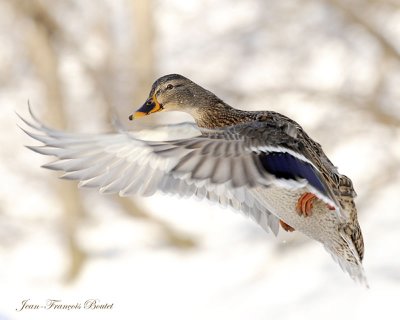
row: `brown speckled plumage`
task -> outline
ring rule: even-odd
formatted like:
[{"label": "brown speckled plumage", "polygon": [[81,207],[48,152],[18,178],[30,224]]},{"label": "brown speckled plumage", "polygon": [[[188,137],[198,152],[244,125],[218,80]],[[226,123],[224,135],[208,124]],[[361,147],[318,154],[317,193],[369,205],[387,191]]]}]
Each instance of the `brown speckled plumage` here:
[{"label": "brown speckled plumage", "polygon": [[[180,100],[184,99],[185,105],[179,104],[174,109],[190,113],[200,128],[211,129],[215,129],[255,122],[264,122],[269,125],[273,124],[276,128],[277,138],[275,140],[280,141],[280,136],[287,135],[291,136],[293,140],[290,145],[283,146],[294,150],[313,163],[323,177],[331,192],[331,196],[348,218],[346,222],[341,226],[346,234],[351,238],[361,262],[364,256],[364,247],[362,234],[357,218],[357,211],[353,200],[356,195],[351,180],[346,176],[339,174],[336,168],[324,153],[320,144],[311,139],[299,124],[287,117],[276,112],[270,111],[249,111],[239,110],[231,107],[209,91],[204,89],[186,78],[179,75],[168,75],[157,80],[152,87],[151,94],[159,89],[162,94],[162,88],[170,83],[177,84],[187,89],[180,93],[177,87],[176,93]],[[336,249],[342,248],[342,255],[347,250],[345,245],[339,245]],[[267,142],[274,144],[274,141]]]},{"label": "brown speckled plumage", "polygon": [[[147,101],[130,119],[161,111],[183,111],[193,116],[199,131],[192,137],[175,140],[151,141],[143,140],[134,132],[93,136],[68,134],[47,128],[34,118],[36,125],[24,120],[26,124],[35,130],[40,131],[42,135],[27,132],[31,137],[44,143],[42,147],[29,147],[34,151],[48,155],[54,155],[62,160],[46,165],[46,168],[65,171],[64,178],[80,180],[80,185],[97,188],[102,192],[112,193],[150,195],[157,191],[210,200],[235,209],[251,217],[267,231],[271,230],[276,234],[279,229],[279,224],[287,230],[295,229],[322,243],[332,256],[351,277],[366,284],[366,280],[361,262],[364,256],[364,245],[354,200],[356,195],[350,178],[340,174],[322,150],[321,145],[311,139],[299,124],[285,116],[272,111],[245,111],[232,108],[212,93],[180,75],[172,74],[160,78],[153,85]],[[305,206],[300,199],[315,200]],[[304,207],[308,212],[295,212]],[[169,130],[180,127],[176,125]]]},{"label": "brown speckled plumage", "polygon": [[[215,129],[258,121],[264,122],[271,121],[276,124],[278,128],[291,128],[295,130],[296,134],[296,139],[301,142],[302,147],[299,151],[317,167],[330,186],[332,186],[332,190],[337,197],[341,207],[349,213],[349,222],[345,228],[353,240],[361,260],[363,259],[364,253],[364,247],[362,234],[357,219],[357,211],[353,199],[356,195],[351,181],[348,177],[339,174],[336,168],[324,153],[320,144],[311,139],[299,124],[287,117],[272,111],[246,111],[233,108],[208,91],[200,91],[197,95],[197,100],[202,100],[207,102],[199,103],[198,112],[191,112],[197,124],[200,128]],[[163,85],[164,81],[160,80],[154,84],[157,86]],[[176,77],[169,77],[167,81],[170,81]],[[176,78],[181,78],[177,74]]]}]

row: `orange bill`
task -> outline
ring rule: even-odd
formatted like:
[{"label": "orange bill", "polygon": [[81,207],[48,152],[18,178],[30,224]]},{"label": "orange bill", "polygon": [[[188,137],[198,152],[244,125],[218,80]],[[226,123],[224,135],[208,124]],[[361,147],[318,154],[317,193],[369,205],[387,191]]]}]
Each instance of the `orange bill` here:
[{"label": "orange bill", "polygon": [[146,101],[141,108],[140,108],[133,114],[129,116],[129,120],[137,119],[138,118],[157,112],[162,111],[163,109],[162,105],[158,102],[154,94],[153,96]]}]

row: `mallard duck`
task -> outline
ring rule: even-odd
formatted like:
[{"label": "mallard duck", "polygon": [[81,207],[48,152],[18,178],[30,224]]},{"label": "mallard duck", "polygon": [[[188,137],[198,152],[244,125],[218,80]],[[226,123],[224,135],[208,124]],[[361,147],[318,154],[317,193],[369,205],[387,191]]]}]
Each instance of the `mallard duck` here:
[{"label": "mallard duck", "polygon": [[55,156],[59,159],[43,167],[50,169],[64,171],[62,178],[80,180],[79,186],[96,188],[105,193],[118,193],[122,196],[137,194],[148,196],[158,191],[209,200],[240,211],[254,219],[262,228],[277,235],[279,228],[288,231],[297,230],[320,242],[340,265],[354,279],[367,285],[362,263],[364,252],[363,238],[357,218],[357,212],[354,200],[356,195],[350,178],[340,174],[317,142],[311,139],[299,124],[285,116],[273,111],[246,111],[233,108],[212,93],[181,75],[173,74],[161,77],[153,83],[147,102],[128,118],[132,120],[154,113],[172,110],[186,112],[192,116],[197,125],[171,125],[165,130],[173,130],[191,127],[197,133],[188,138],[159,141],[143,140],[138,133],[121,130],[117,133],[94,135],[65,133],[46,127],[31,113],[34,123],[22,119],[29,127],[42,133],[24,132],[45,145],[28,148],[42,154]]}]

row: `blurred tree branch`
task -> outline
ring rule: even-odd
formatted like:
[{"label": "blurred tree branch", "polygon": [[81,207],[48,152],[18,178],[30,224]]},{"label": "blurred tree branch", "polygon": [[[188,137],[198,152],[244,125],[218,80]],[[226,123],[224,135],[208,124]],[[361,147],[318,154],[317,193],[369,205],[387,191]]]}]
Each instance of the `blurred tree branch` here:
[{"label": "blurred tree branch", "polygon": [[356,11],[351,5],[348,5],[348,2],[341,0],[327,0],[327,2],[334,6],[336,9],[340,10],[351,23],[356,24],[361,26],[373,37],[377,40],[384,49],[387,54],[396,59],[400,62],[400,54],[396,47],[374,26],[370,22],[367,18],[363,17],[359,6]]},{"label": "blurred tree branch", "polygon": [[[384,111],[379,104],[379,98],[384,88],[384,80],[387,75],[390,64],[387,60],[382,59],[382,64],[379,72],[377,84],[369,96],[365,98],[353,97],[340,95],[335,99],[345,100],[370,114],[376,121],[382,124],[399,127],[400,125],[400,119]],[[363,16],[362,12],[364,8],[358,6],[355,9],[351,4],[351,2],[340,0],[325,0],[344,15],[351,24],[355,24],[360,26],[379,43],[383,50],[385,56],[392,58],[396,63],[400,63],[400,53],[396,47],[387,39],[385,35],[372,24],[369,19]],[[307,92],[307,89],[302,91]],[[320,95],[322,93],[316,93]],[[322,95],[326,95],[323,92]]]},{"label": "blurred tree branch", "polygon": [[129,0],[130,7],[132,12],[134,33],[135,37],[135,49],[133,62],[135,73],[136,83],[133,102],[136,106],[142,103],[141,98],[142,100],[141,94],[147,93],[149,89],[149,85],[153,82],[155,75],[154,45],[154,14],[151,7],[154,1],[146,0]]},{"label": "blurred tree branch", "polygon": [[[64,107],[62,95],[62,89],[58,72],[58,68],[59,62],[57,53],[54,47],[54,42],[60,29],[57,24],[48,13],[45,6],[40,1],[34,0],[30,1],[16,0],[14,3],[15,7],[20,14],[31,20],[34,24],[34,28],[29,28],[29,34],[25,37],[31,58],[39,76],[45,85],[47,113],[52,123],[58,127],[66,127],[67,122],[64,113]],[[66,182],[52,181],[58,191],[58,195],[63,209],[63,219],[61,227],[62,231],[64,232],[71,262],[66,275],[66,282],[74,280],[79,273],[85,260],[85,255],[76,241],[76,232],[80,220],[85,213],[77,187],[76,183]]]},{"label": "blurred tree branch", "polygon": [[[134,18],[134,33],[136,37],[136,43],[134,51],[132,63],[132,71],[129,63],[129,69],[135,77],[136,81],[136,85],[132,88],[134,100],[134,104],[140,105],[143,94],[147,94],[149,84],[153,81],[155,65],[153,51],[154,28],[151,13],[151,1],[145,0],[128,0],[131,5]],[[188,235],[180,232],[166,222],[150,214],[138,205],[134,199],[117,196],[109,199],[118,202],[123,211],[129,216],[147,221],[149,223],[157,225],[163,233],[167,243],[178,248],[190,248],[196,246],[196,241]],[[108,111],[109,119],[115,114],[113,108],[114,102],[112,89],[109,85],[110,79],[116,78],[113,72],[115,68],[114,64],[117,58],[112,50],[101,68],[95,69],[89,64],[84,62],[81,58],[84,69],[88,73],[96,88],[96,93],[101,96]],[[102,32],[107,37],[106,41],[112,44],[113,40],[108,32]],[[110,125],[110,121],[104,125]],[[72,42],[71,46],[76,46]],[[102,80],[107,78],[107,82]]]},{"label": "blurred tree branch", "polygon": [[[78,45],[53,18],[42,1],[38,0],[29,1],[21,0],[15,0],[14,5],[18,12],[32,21],[34,25],[30,35],[26,37],[31,58],[46,89],[47,108],[51,108],[52,112],[47,112],[51,123],[58,127],[66,127],[62,96],[63,92],[58,73],[58,55],[55,49],[57,45],[62,45],[76,48]],[[133,64],[134,72],[137,82],[134,96],[139,100],[142,93],[148,90],[148,84],[152,82],[154,75],[153,44],[153,27],[151,17],[150,1],[145,0],[137,1],[131,0],[131,5],[135,17],[136,47]],[[56,181],[56,186],[59,190],[60,200],[63,204],[63,219],[62,227],[65,232],[71,263],[66,276],[67,281],[73,280],[79,273],[83,265],[86,256],[75,240],[76,232],[79,225],[79,221],[85,214],[82,201],[75,183]],[[143,219],[158,226],[169,244],[181,248],[193,248],[197,242],[191,237],[180,232],[165,222],[150,215],[142,209],[131,199],[116,197],[114,199],[120,204],[125,213],[133,217]],[[112,56],[110,56],[105,65],[97,70],[84,60],[80,59],[82,65],[97,88],[96,93],[102,96],[102,100],[110,111],[113,104],[112,94],[109,85],[102,79],[113,79],[113,73]],[[112,38],[106,40],[111,44]]]}]

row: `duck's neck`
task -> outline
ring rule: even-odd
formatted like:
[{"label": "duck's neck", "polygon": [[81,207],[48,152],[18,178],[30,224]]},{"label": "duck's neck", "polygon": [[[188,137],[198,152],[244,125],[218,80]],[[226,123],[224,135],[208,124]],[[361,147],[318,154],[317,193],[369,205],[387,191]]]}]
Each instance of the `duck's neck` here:
[{"label": "duck's neck", "polygon": [[228,105],[222,102],[221,102],[211,106],[203,107],[198,109],[193,116],[197,124],[201,128],[214,129],[249,122],[256,120],[257,114],[256,112],[235,109]]}]

